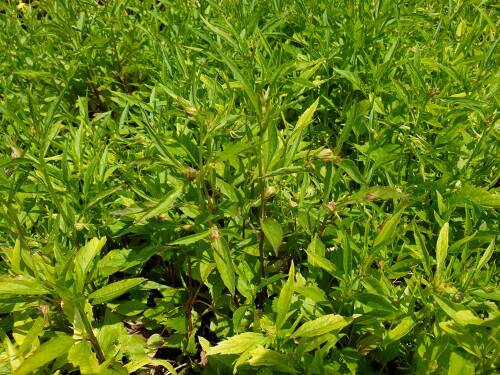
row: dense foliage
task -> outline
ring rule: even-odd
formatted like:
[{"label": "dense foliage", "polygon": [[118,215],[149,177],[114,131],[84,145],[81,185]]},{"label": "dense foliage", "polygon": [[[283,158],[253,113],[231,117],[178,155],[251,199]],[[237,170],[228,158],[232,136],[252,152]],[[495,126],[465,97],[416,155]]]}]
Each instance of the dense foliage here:
[{"label": "dense foliage", "polygon": [[114,0],[110,1],[70,0],[21,1],[3,0],[0,9],[0,374],[177,374],[282,374],[399,374],[489,374],[499,365],[499,278],[496,244],[500,226],[500,177],[498,3],[488,0],[430,1],[352,0]]}]

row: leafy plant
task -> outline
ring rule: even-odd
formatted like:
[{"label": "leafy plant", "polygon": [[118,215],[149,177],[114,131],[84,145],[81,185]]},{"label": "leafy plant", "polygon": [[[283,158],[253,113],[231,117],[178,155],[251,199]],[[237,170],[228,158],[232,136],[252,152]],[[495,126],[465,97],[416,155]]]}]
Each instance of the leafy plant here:
[{"label": "leafy plant", "polygon": [[491,1],[448,2],[328,1],[158,1],[154,0],[86,1],[50,0],[0,3],[0,204],[0,373],[5,374],[248,373],[362,374],[379,373],[487,374],[499,367],[497,244],[500,226],[498,92],[498,7]]}]

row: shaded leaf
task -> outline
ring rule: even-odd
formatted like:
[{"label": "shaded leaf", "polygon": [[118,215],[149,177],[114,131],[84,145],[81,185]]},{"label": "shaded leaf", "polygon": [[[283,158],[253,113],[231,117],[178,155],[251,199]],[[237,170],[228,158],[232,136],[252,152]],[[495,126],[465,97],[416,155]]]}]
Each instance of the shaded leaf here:
[{"label": "shaded leaf", "polygon": [[274,219],[268,218],[261,222],[262,228],[265,235],[268,240],[271,244],[275,253],[278,257],[278,251],[280,246],[282,242],[283,234],[281,227]]},{"label": "shaded leaf", "polygon": [[134,288],[142,283],[147,280],[144,278],[132,278],[118,281],[107,285],[95,291],[89,295],[89,299],[91,299],[94,304],[99,304],[108,302],[126,293],[131,289]]}]

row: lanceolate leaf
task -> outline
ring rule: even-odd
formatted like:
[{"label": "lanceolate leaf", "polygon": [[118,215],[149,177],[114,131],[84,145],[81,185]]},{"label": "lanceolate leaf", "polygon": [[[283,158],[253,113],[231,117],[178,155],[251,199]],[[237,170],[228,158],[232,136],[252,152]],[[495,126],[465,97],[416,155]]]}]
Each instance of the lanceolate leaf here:
[{"label": "lanceolate leaf", "polygon": [[340,315],[332,314],[328,314],[320,317],[314,320],[307,322],[302,325],[293,333],[292,337],[313,337],[322,335],[329,332],[336,331],[340,330],[349,325],[353,321],[356,316],[350,317],[345,317]]},{"label": "lanceolate leaf", "polygon": [[178,197],[182,194],[182,187],[178,187],[168,194],[165,199],[160,202],[154,207],[137,220],[139,222],[143,222],[149,219],[157,216],[166,212],[170,210]]},{"label": "lanceolate leaf", "polygon": [[246,332],[241,334],[231,337],[221,342],[217,345],[208,349],[206,354],[210,356],[211,355],[221,354],[223,355],[236,354],[240,354],[246,351],[259,345],[264,345],[269,342],[269,338],[260,333],[252,332]]},{"label": "lanceolate leaf", "polygon": [[322,268],[324,270],[332,275],[336,275],[336,268],[334,264],[332,262],[325,258],[321,256],[314,253],[308,251],[307,254],[308,263],[312,265],[313,266]]},{"label": "lanceolate leaf", "polygon": [[208,237],[210,232],[210,230],[208,230],[203,232],[197,233],[187,236],[180,238],[174,241],[169,243],[170,246],[181,245],[189,245],[197,242]]},{"label": "lanceolate leaf", "polygon": [[57,358],[65,354],[70,348],[74,342],[73,338],[69,336],[60,336],[54,338],[43,344],[32,354],[24,360],[18,369],[14,370],[13,375],[25,375],[30,374],[34,371],[48,364]]},{"label": "lanceolate leaf", "polygon": [[215,226],[210,230],[210,236],[213,253],[213,257],[218,271],[224,284],[229,290],[232,295],[234,295],[236,286],[236,279],[234,267],[232,262],[230,250],[228,245],[226,241]]},{"label": "lanceolate leaf", "polygon": [[461,305],[457,305],[447,301],[441,298],[436,295],[433,295],[434,299],[444,312],[449,316],[455,321],[461,325],[482,325],[485,321],[478,317],[470,310],[466,308]]},{"label": "lanceolate leaf", "polygon": [[401,210],[395,214],[385,223],[384,223],[382,228],[375,239],[374,244],[374,249],[381,246],[386,245],[393,239],[397,232],[397,225],[399,224],[401,217],[403,211]]},{"label": "lanceolate leaf", "polygon": [[384,340],[384,346],[394,342],[398,341],[409,333],[410,333],[416,324],[415,320],[411,316],[407,316],[400,321],[397,325],[388,332]]},{"label": "lanceolate leaf", "polygon": [[437,264],[436,273],[436,277],[440,277],[443,270],[445,266],[445,263],[448,251],[448,240],[449,224],[445,223],[441,229],[438,238],[436,246],[436,260]]},{"label": "lanceolate leaf", "polygon": [[287,373],[296,374],[297,372],[294,368],[290,366],[290,357],[275,351],[260,346],[250,352],[250,357],[247,362],[252,366],[260,366],[271,367],[279,371]]},{"label": "lanceolate leaf", "polygon": [[94,304],[99,304],[108,302],[126,293],[131,289],[136,287],[145,281],[147,279],[141,278],[132,278],[118,281],[107,285],[102,288],[95,291],[89,295],[89,299],[91,299]]},{"label": "lanceolate leaf", "polygon": [[4,294],[9,295],[41,295],[50,293],[48,289],[44,285],[34,279],[25,279],[0,279],[0,295]]},{"label": "lanceolate leaf", "polygon": [[488,247],[480,259],[476,268],[476,272],[479,272],[484,265],[489,261],[494,251],[495,247],[495,239],[493,239]]},{"label": "lanceolate leaf", "polygon": [[294,288],[295,270],[294,265],[292,260],[289,272],[288,278],[279,295],[277,309],[276,326],[276,330],[280,329],[284,323],[290,307]]},{"label": "lanceolate leaf", "polygon": [[271,218],[267,218],[261,222],[262,228],[265,235],[268,240],[271,244],[275,253],[278,257],[278,251],[281,244],[283,235],[281,227],[278,222]]}]

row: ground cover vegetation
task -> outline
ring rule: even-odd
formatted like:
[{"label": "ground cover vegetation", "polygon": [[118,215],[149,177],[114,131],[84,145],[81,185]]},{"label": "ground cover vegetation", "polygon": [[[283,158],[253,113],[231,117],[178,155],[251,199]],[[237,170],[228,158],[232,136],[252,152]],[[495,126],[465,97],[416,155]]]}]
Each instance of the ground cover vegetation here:
[{"label": "ground cover vegetation", "polygon": [[0,9],[0,374],[233,374],[414,374],[490,374],[499,365],[498,250],[500,190],[498,3],[486,0],[432,1],[223,0],[127,0],[105,1],[77,0],[3,1]]}]

